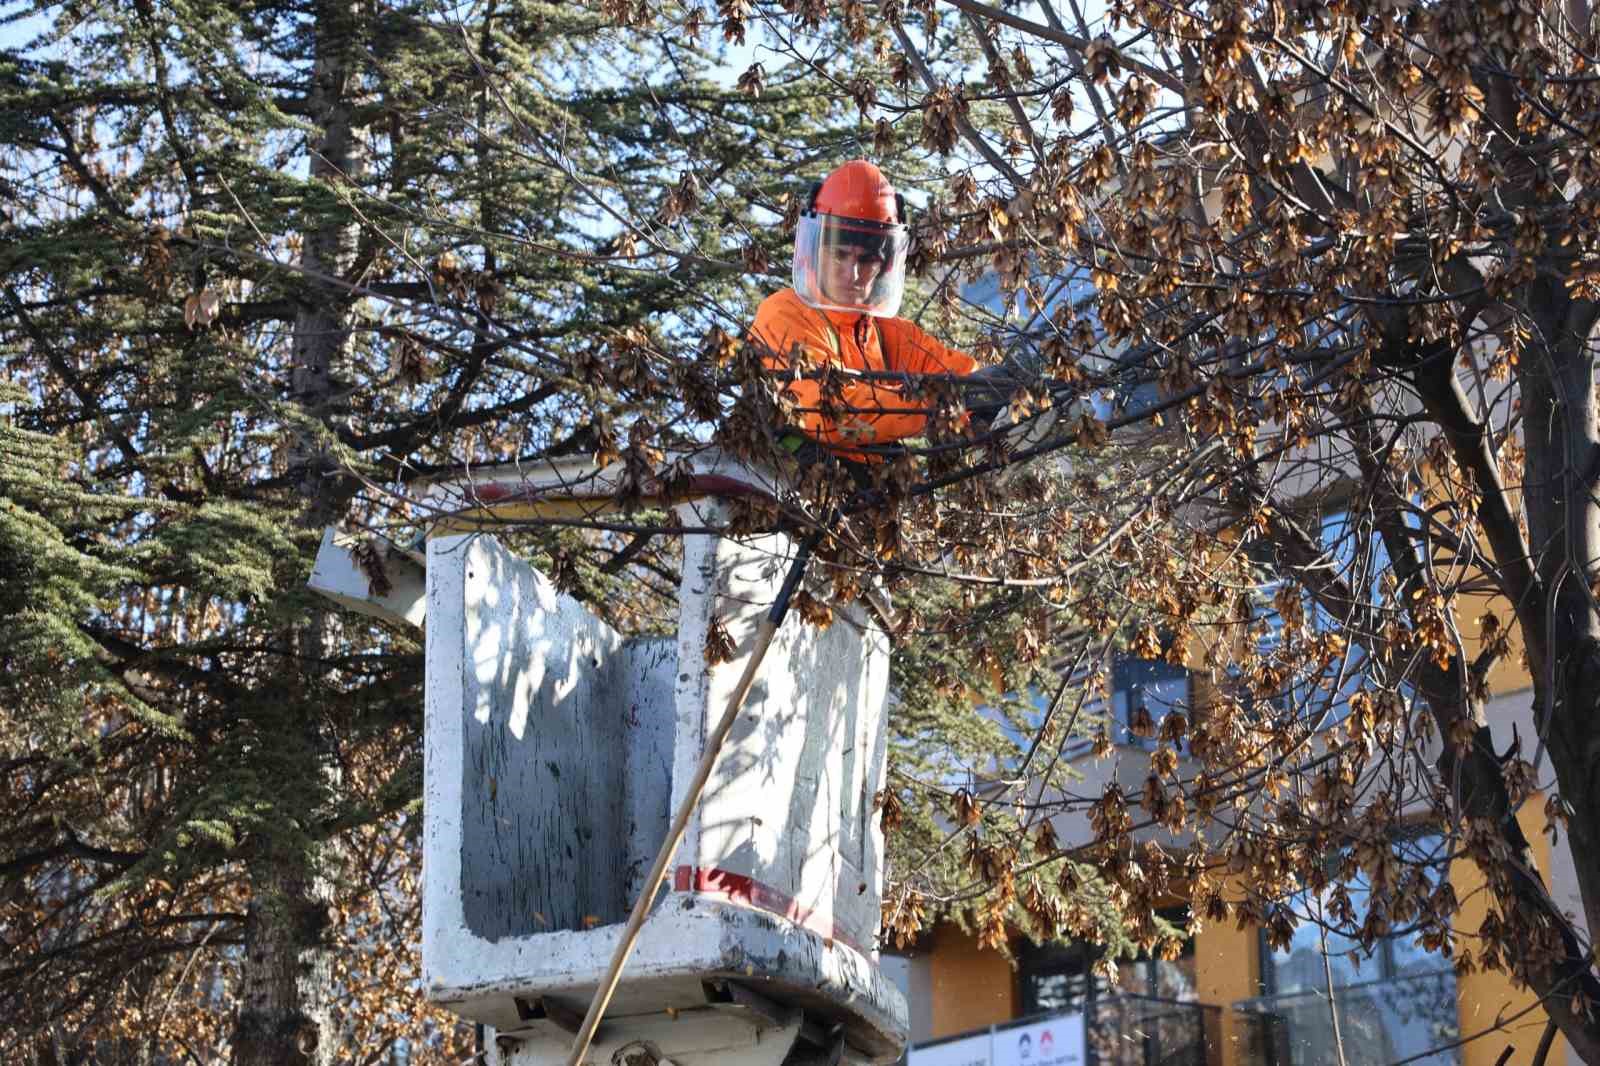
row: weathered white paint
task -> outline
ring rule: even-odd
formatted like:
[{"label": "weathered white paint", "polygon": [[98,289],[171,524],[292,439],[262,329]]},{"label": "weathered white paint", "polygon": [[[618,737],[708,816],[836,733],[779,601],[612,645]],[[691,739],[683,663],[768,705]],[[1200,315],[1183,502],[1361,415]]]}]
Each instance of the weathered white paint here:
[{"label": "weathered white paint", "polygon": [[[904,1003],[870,958],[766,913],[692,893],[665,892],[646,924],[601,1028],[628,1027],[630,1018],[706,1008],[710,1001],[704,981],[732,978],[772,1000],[815,1011],[818,1017],[844,1021],[852,1043],[877,1059],[893,1058],[903,1037]],[[424,976],[430,998],[506,1034],[524,1027],[516,1000],[552,999],[581,1015],[623,928],[619,923],[590,930],[570,930],[476,944],[476,958],[465,953],[466,935],[440,946],[450,957],[424,949]],[[429,920],[426,889],[424,923]]]},{"label": "weathered white paint", "polygon": [[[429,570],[434,590],[427,646],[444,652],[428,662],[428,679],[441,672],[452,686],[439,711],[460,721],[458,757],[462,800],[455,817],[462,915],[473,934],[488,940],[624,919],[629,905],[617,867],[626,835],[624,779],[628,762],[628,682],[620,636],[487,535],[468,534],[429,541]],[[664,714],[668,693],[655,694]]]},{"label": "weathered white paint", "polygon": [[[582,455],[465,468],[417,483],[419,509],[431,518],[430,535],[491,530],[501,525],[548,514],[568,518],[602,515],[618,508],[617,494],[628,478],[622,463],[598,467]],[[355,561],[353,550],[360,538],[327,528],[308,587],[354,611],[391,622],[421,627],[425,617],[425,555],[391,545],[381,546],[394,589],[384,597],[371,594],[370,580]],[[697,502],[726,494],[780,498],[788,492],[782,480],[768,471],[744,465],[711,446],[668,456],[660,475],[637,488],[640,502],[657,506],[671,499],[695,525],[708,526],[710,519],[697,513]],[[874,589],[868,593],[881,618],[889,615]]]},{"label": "weathered white paint", "polygon": [[[859,947],[872,945],[879,924],[881,891],[881,834],[871,814],[873,796],[883,783],[888,640],[853,608],[824,631],[802,625],[793,614],[779,631],[709,783],[678,863],[745,876],[789,898],[795,916],[813,928]],[[687,741],[676,746],[674,808],[702,752],[701,738],[719,717],[743,669],[755,632],[788,569],[795,548],[786,536],[774,535],[742,541],[703,536],[686,537],[679,629],[678,732]],[[719,619],[740,651],[731,662],[708,668],[702,653],[713,616]],[[721,525],[726,517],[703,502],[681,520]]]},{"label": "weathered white paint", "polygon": [[[625,641],[485,534],[435,536],[428,546],[423,978],[428,996],[523,1043],[511,1053],[518,1064],[563,1057],[571,1041],[529,1008],[542,999],[582,1015],[621,933],[623,919],[702,749],[710,715],[719,715],[748,653],[749,636],[776,593],[794,548],[779,535],[741,543],[710,536],[688,536],[677,638]],[[749,1035],[772,1023],[714,1003],[705,981],[731,979],[825,1026],[842,1025],[847,1059],[889,1061],[906,1041],[906,1004],[874,962],[883,852],[870,802],[883,777],[888,642],[854,610],[821,633],[789,618],[773,643],[740,723],[726,746],[673,868],[688,890],[662,892],[626,968],[590,1061],[603,1062],[637,1031],[676,1033],[657,1050],[685,1066],[708,1052],[697,1020],[737,1030],[713,1058],[721,1066],[778,1066],[789,1049],[779,1038]],[[714,615],[741,649],[732,662],[708,667],[703,650]],[[702,499],[684,523],[721,525],[726,509]]]},{"label": "weathered white paint", "polygon": [[392,586],[388,594],[381,596],[372,595],[370,578],[355,561],[354,551],[359,538],[337,534],[332,526],[325,530],[308,584],[311,589],[353,611],[388,621],[421,627],[425,612],[425,584],[424,569],[406,553],[390,545],[379,546],[378,550],[384,553],[384,568]]},{"label": "weathered white paint", "polygon": [[675,735],[674,676],[678,657],[676,643],[672,637],[632,639],[623,643],[619,691],[624,702],[623,729],[628,755],[623,785],[627,827],[623,869],[624,895],[630,907],[643,889],[646,876],[669,829],[672,812],[663,798],[671,795]]},{"label": "weathered white paint", "polygon": [[469,513],[491,519],[496,512],[519,513],[522,506],[563,502],[586,502],[594,506],[593,515],[615,509],[620,494],[636,494],[640,499],[653,503],[739,491],[779,498],[788,490],[782,479],[769,471],[745,465],[716,447],[710,446],[671,455],[645,484],[630,485],[626,463],[616,462],[597,468],[588,456],[574,455],[479,466],[418,482],[423,510],[438,519]]}]

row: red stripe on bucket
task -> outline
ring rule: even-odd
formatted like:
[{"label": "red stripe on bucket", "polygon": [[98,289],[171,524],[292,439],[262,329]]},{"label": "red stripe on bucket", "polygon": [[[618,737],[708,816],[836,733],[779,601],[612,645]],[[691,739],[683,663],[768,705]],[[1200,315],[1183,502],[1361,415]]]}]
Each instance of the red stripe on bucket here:
[{"label": "red stripe on bucket", "polygon": [[723,898],[732,902],[777,915],[826,939],[836,940],[866,955],[865,950],[855,936],[810,908],[803,907],[792,896],[746,875],[715,868],[680,866],[675,869],[673,889],[680,892],[690,891]]}]

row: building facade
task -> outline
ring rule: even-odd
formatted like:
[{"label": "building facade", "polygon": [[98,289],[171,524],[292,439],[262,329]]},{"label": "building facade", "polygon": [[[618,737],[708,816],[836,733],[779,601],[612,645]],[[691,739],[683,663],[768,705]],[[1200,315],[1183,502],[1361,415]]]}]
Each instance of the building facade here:
[{"label": "building facade", "polygon": [[[1231,921],[1204,925],[1175,960],[1123,961],[1114,982],[1092,975],[1093,944],[1035,945],[1018,935],[1009,957],[980,948],[975,937],[950,924],[938,926],[913,948],[883,960],[911,1004],[913,1056],[949,1040],[993,1030],[1002,1035],[1024,1019],[1081,1015],[1087,1020],[1085,1066],[1332,1066],[1351,1066],[1486,1066],[1532,1062],[1548,1019],[1531,994],[1494,969],[1457,974],[1450,959],[1424,949],[1406,932],[1386,938],[1369,954],[1309,921],[1300,924],[1288,949],[1272,949],[1259,926]],[[1581,913],[1573,861],[1564,838],[1553,841],[1545,830],[1542,799],[1536,796],[1518,814],[1549,891],[1565,911]],[[1116,684],[1110,716],[1114,722],[1138,699],[1192,701],[1198,680],[1157,664],[1120,662],[1112,672]],[[1494,680],[1508,689],[1488,708],[1498,751],[1511,744],[1514,733],[1533,736],[1530,691],[1509,665]],[[1469,859],[1441,865],[1462,905],[1453,927],[1468,948],[1489,907],[1481,873]],[[1085,792],[1125,774],[1144,774],[1147,762],[1141,743],[1124,727],[1115,732],[1116,747],[1108,758],[1078,757]],[[1415,835],[1395,842],[1412,857],[1425,857],[1444,843],[1420,824]],[[1579,1066],[1558,1036],[1545,1061]],[[1297,913],[1315,918],[1322,901],[1305,892],[1294,903]],[[1089,839],[1087,824],[1060,827],[1063,842]],[[1184,917],[1184,900],[1174,898],[1169,918]],[[1353,887],[1352,902],[1361,907],[1359,886]]]}]

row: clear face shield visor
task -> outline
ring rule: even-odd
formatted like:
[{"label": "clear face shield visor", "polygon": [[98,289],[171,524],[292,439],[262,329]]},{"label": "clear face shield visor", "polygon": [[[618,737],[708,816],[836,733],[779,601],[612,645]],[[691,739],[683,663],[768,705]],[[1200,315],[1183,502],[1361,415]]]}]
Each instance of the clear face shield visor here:
[{"label": "clear face shield visor", "polygon": [[905,259],[910,237],[906,225],[881,223],[818,212],[803,213],[797,225],[792,285],[806,304],[824,310],[863,313],[879,317],[892,317],[898,312],[904,292]]}]

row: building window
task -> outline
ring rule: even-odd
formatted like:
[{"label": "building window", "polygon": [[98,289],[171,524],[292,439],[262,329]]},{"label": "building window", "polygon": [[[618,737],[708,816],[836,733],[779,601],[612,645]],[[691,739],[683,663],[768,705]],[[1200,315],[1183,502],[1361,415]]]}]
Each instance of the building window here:
[{"label": "building window", "polygon": [[1092,972],[1094,954],[1085,944],[1026,946],[1018,962],[1023,1015],[1066,1012],[1082,1010],[1098,998],[1111,993],[1110,985]]},{"label": "building window", "polygon": [[[1155,733],[1164,717],[1170,713],[1186,713],[1189,703],[1189,674],[1184,668],[1163,662],[1119,657],[1113,667],[1113,704],[1114,726],[1112,738],[1115,743],[1150,748],[1155,748]],[[1152,726],[1147,737],[1137,736],[1132,725],[1141,710],[1146,712]]]},{"label": "building window", "polygon": [[[1272,543],[1256,538],[1244,550],[1260,570],[1262,581],[1252,591],[1255,649],[1263,661],[1277,664],[1282,683],[1273,691],[1256,691],[1234,666],[1229,668],[1223,686],[1240,698],[1249,713],[1259,718],[1291,717],[1313,723],[1316,730],[1325,730],[1341,722],[1348,714],[1350,697],[1371,685],[1369,655],[1358,641],[1348,641],[1343,654],[1332,659],[1319,671],[1306,671],[1299,655],[1286,654],[1283,621],[1276,604],[1285,587],[1292,590],[1311,634],[1342,631],[1350,620],[1334,616],[1321,602],[1281,576],[1283,566]],[[1392,570],[1380,539],[1352,525],[1350,513],[1332,509],[1318,519],[1318,536],[1323,555],[1318,565],[1330,567],[1335,576],[1353,590],[1364,605],[1382,602],[1383,577]]]},{"label": "building window", "polygon": [[[1021,1004],[1024,1015],[1083,1010],[1102,998],[1125,995],[1187,1003],[1197,1000],[1194,946],[1191,938],[1185,940],[1178,960],[1163,960],[1142,956],[1133,960],[1120,960],[1115,984],[1093,973],[1093,962],[1101,955],[1097,948],[1082,944],[1024,945],[1018,957],[1018,972],[1021,985]],[[1187,910],[1181,907],[1159,912],[1166,921],[1181,927],[1187,920]]]},{"label": "building window", "polygon": [[[1329,914],[1329,893],[1302,892],[1288,903],[1299,920],[1290,945],[1276,950],[1262,943],[1264,997],[1240,1005],[1257,1029],[1248,1061],[1257,1066],[1333,1066],[1340,1061],[1335,1040],[1335,1020],[1346,1063],[1411,1061],[1423,1066],[1459,1064],[1459,1050],[1446,1047],[1459,1037],[1455,974],[1448,960],[1415,944],[1416,932],[1404,928],[1376,942],[1370,958],[1360,946],[1358,932],[1367,919],[1369,890],[1360,880],[1347,886],[1355,911],[1353,923],[1340,923]],[[1444,877],[1445,845],[1438,836],[1421,836],[1397,843],[1410,862],[1430,862],[1434,877]]]},{"label": "building window", "polygon": [[[1219,1008],[1198,1003],[1193,942],[1185,941],[1179,958],[1171,961],[1144,957],[1119,962],[1114,983],[1092,972],[1098,950],[1082,945],[1027,946],[1020,954],[1019,968],[1024,1016],[1080,1014],[1085,1023],[1087,1066],[1198,1066],[1220,1060]],[[1173,925],[1187,921],[1184,908],[1160,912]]]}]

